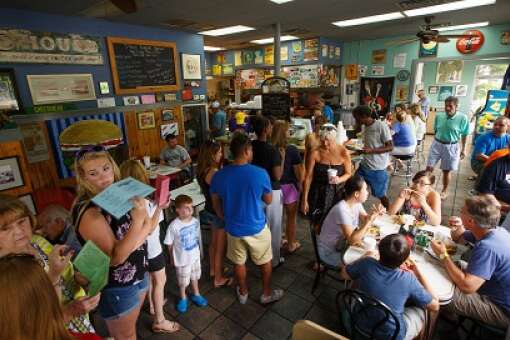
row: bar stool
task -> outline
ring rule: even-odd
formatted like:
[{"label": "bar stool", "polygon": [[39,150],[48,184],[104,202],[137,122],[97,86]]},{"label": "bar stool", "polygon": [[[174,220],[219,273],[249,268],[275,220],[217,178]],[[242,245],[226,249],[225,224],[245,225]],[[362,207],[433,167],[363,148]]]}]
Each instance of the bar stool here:
[{"label": "bar stool", "polygon": [[[411,155],[392,155],[393,158],[394,156],[393,166],[394,170],[393,171],[392,176],[406,177],[406,183],[408,187],[410,184],[410,179],[412,176],[412,163],[415,155],[413,154],[409,154]],[[406,169],[405,174],[399,174],[397,171],[397,159],[405,162],[405,165]]]}]

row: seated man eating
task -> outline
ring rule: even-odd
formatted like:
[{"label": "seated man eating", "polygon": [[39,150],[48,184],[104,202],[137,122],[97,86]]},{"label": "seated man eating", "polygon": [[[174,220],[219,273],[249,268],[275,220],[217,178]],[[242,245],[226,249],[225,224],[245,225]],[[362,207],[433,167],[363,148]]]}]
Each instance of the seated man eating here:
[{"label": "seated man eating", "polygon": [[[430,285],[414,263],[409,259],[410,251],[410,246],[404,236],[397,234],[392,234],[383,238],[379,245],[379,251],[380,257],[379,261],[369,256],[364,257],[349,265],[342,268],[341,277],[346,280],[355,280],[354,284],[363,292],[379,300],[391,308],[399,320],[400,331],[396,339],[413,339],[419,334],[425,324],[425,313],[422,307],[432,311],[439,311],[439,302]],[[379,327],[376,337],[382,339],[391,337],[395,329],[395,325],[387,323],[384,327]],[[374,324],[380,317],[368,315],[365,322],[367,330],[375,326]],[[408,266],[412,273],[399,268],[407,259]],[[408,300],[412,303],[413,307],[405,307]]]}]

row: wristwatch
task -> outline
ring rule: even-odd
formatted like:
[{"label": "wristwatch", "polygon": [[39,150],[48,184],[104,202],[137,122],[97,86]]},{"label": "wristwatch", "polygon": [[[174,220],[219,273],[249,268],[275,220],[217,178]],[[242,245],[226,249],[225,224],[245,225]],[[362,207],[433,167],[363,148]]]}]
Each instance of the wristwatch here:
[{"label": "wristwatch", "polygon": [[449,257],[449,255],[447,251],[445,251],[445,252],[439,255],[440,260],[443,260]]}]

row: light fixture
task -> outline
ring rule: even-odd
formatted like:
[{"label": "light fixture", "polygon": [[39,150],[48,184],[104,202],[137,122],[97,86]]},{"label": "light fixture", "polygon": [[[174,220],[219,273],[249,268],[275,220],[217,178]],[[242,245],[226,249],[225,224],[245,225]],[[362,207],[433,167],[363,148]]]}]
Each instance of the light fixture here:
[{"label": "light fixture", "polygon": [[238,25],[234,26],[230,26],[218,29],[209,30],[200,32],[198,33],[200,34],[212,36],[219,36],[232,34],[237,33],[254,30],[255,28],[242,25]]},{"label": "light fixture", "polygon": [[270,1],[275,3],[277,4],[281,4],[293,1],[295,0],[270,0]]},{"label": "light fixture", "polygon": [[447,26],[435,28],[434,29],[438,31],[448,31],[465,29],[479,27],[484,27],[489,25],[489,22],[487,21],[485,22],[473,23],[469,24],[457,25],[451,26]]},{"label": "light fixture", "polygon": [[462,0],[443,4],[439,5],[425,7],[409,10],[403,11],[404,14],[409,17],[428,15],[436,13],[458,10],[467,8],[476,7],[495,4],[497,0]]},{"label": "light fixture", "polygon": [[[269,44],[274,42],[274,37],[270,37],[272,38],[268,38],[253,40],[249,42],[262,45],[265,44]],[[289,35],[284,35],[280,37],[280,41],[283,41],[296,40],[300,38],[295,36]]]},{"label": "light fixture", "polygon": [[225,48],[221,47],[208,46],[204,46],[204,51],[216,51],[225,50]]},{"label": "light fixture", "polygon": [[389,13],[378,15],[364,17],[353,19],[338,21],[332,23],[332,24],[340,27],[344,27],[360,25],[372,23],[379,22],[404,18],[404,15],[400,12],[392,12]]}]

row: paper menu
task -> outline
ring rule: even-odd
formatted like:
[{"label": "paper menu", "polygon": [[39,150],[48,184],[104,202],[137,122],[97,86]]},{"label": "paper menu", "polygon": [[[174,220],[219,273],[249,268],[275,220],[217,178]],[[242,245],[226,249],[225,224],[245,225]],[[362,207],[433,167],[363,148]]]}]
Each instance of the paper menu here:
[{"label": "paper menu", "polygon": [[170,178],[166,176],[158,175],[156,179],[156,192],[154,196],[154,200],[157,205],[161,207],[165,205],[168,201],[169,195],[169,190]]},{"label": "paper menu", "polygon": [[155,189],[152,187],[134,179],[135,178],[129,177],[114,183],[93,198],[92,201],[93,202],[100,207],[105,210],[117,219],[119,219],[134,207],[133,206],[130,200],[135,196],[144,197],[152,193]]},{"label": "paper menu", "polygon": [[76,257],[73,263],[77,271],[89,281],[89,285],[88,292],[89,296],[93,296],[97,294],[105,287],[108,282],[108,278],[110,262],[110,258],[89,239],[82,248]]}]

